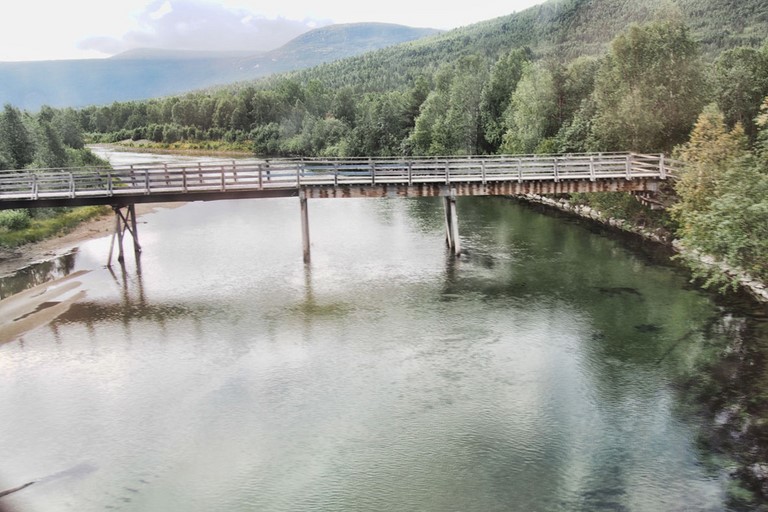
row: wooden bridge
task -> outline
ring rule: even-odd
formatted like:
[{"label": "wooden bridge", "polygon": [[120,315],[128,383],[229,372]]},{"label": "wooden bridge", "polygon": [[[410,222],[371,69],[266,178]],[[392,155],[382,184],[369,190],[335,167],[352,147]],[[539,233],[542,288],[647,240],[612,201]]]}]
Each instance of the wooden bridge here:
[{"label": "wooden bridge", "polygon": [[132,236],[136,253],[140,252],[134,206],[138,203],[217,200],[299,196],[301,205],[304,260],[309,262],[309,239],[307,198],[410,197],[440,196],[445,198],[447,243],[458,255],[460,251],[456,206],[456,196],[478,195],[563,194],[581,192],[626,192],[643,195],[656,193],[662,181],[673,175],[675,169],[664,155],[646,155],[630,153],[601,153],[595,154],[446,157],[245,160],[167,164],[159,163],[118,166],[113,168],[37,169],[0,171],[0,209],[96,205],[111,205],[115,211],[120,261],[123,257],[122,239],[127,230]]}]

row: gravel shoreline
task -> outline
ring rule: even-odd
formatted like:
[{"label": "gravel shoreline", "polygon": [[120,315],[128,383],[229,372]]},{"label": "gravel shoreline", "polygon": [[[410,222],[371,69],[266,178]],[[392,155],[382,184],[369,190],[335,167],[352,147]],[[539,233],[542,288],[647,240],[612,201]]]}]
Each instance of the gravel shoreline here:
[{"label": "gravel shoreline", "polygon": [[[110,236],[114,230],[114,216],[110,213],[84,222],[67,232],[51,238],[12,249],[0,248],[0,277],[6,277],[20,270],[36,263],[53,259],[68,253],[84,242],[103,237]],[[162,208],[176,208],[185,203],[156,203],[154,204],[136,204],[137,218]]]}]

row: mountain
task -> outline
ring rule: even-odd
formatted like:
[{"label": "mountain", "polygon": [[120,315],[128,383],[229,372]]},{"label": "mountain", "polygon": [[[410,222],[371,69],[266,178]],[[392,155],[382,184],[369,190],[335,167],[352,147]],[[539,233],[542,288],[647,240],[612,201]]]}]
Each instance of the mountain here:
[{"label": "mountain", "polygon": [[[174,50],[154,48],[136,48],[111,56],[110,60],[185,60],[208,59],[220,60],[223,59],[242,59],[255,57],[257,53],[250,51],[204,51],[182,50]],[[261,55],[266,52],[262,52],[257,55]]]},{"label": "mountain", "polygon": [[332,86],[369,83],[372,69],[379,78],[377,88],[381,90],[398,87],[407,78],[430,72],[444,64],[454,62],[465,56],[478,55],[494,60],[512,48],[529,47],[536,57],[549,57],[565,62],[582,55],[599,55],[605,53],[611,41],[630,24],[648,22],[661,17],[679,17],[687,24],[698,41],[706,58],[712,59],[722,50],[738,46],[760,46],[768,36],[768,0],[635,0],[550,0],[544,3],[513,14],[481,22],[437,35],[324,65],[301,73],[303,79],[316,78]]},{"label": "mountain", "polygon": [[240,65],[244,67],[259,68],[268,67],[272,72],[311,67],[322,63],[362,54],[398,43],[402,43],[441,33],[437,30],[425,28],[413,28],[400,25],[380,23],[366,23],[362,24],[347,24],[335,25],[312,31],[299,36],[283,46],[264,55],[243,60]]},{"label": "mountain", "polygon": [[0,62],[0,104],[10,103],[23,109],[34,110],[45,104],[55,107],[78,107],[166,96],[220,84],[253,79],[280,72],[300,69],[435,34],[437,30],[376,23],[361,23],[323,27],[301,35],[280,48],[266,53],[242,52],[190,52],[149,49],[133,50],[108,59],[26,62]]}]

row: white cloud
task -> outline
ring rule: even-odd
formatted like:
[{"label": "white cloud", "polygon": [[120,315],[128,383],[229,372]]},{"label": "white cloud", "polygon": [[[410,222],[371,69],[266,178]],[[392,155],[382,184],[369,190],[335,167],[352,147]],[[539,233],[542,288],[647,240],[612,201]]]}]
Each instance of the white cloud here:
[{"label": "white cloud", "polygon": [[168,14],[172,12],[173,8],[170,2],[166,0],[157,10],[148,14],[149,18],[153,20],[158,20]]},{"label": "white cloud", "polygon": [[[506,2],[447,3],[443,0],[389,0],[385,2],[351,3],[347,0],[283,0],[277,1],[251,0],[122,0],[115,2],[100,0],[69,0],[65,2],[53,2],[49,0],[23,0],[8,3],[3,9],[3,25],[0,31],[0,61],[101,57],[115,52],[139,46],[150,46],[218,49],[222,47],[253,49],[279,45],[305,30],[326,24],[371,21],[398,23],[411,26],[448,29],[511,13],[539,3],[544,0],[510,0]],[[188,31],[179,30],[175,23],[191,25]],[[261,40],[247,33],[261,31]],[[192,41],[194,34],[205,40]]]},{"label": "white cloud", "polygon": [[168,0],[161,4],[151,4],[137,16],[139,27],[118,37],[93,37],[83,40],[78,47],[83,49],[100,51],[107,54],[114,54],[116,48],[123,51],[139,47],[170,49],[213,51],[244,50],[257,52],[276,48],[312,28],[307,22],[290,20],[283,18],[269,19],[241,9],[194,0]]}]

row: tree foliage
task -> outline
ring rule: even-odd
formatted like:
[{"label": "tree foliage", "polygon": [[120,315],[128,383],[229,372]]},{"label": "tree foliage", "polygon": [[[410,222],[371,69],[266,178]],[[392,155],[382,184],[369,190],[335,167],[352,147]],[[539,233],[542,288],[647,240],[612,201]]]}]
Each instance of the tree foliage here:
[{"label": "tree foliage", "polygon": [[0,168],[5,169],[22,169],[29,166],[48,168],[58,168],[80,164],[90,153],[84,146],[82,130],[77,112],[71,109],[57,110],[44,106],[36,116],[21,111],[10,105],[5,105],[0,117]]},{"label": "tree foliage", "polygon": [[683,236],[690,238],[696,236],[694,232],[697,228],[696,217],[709,210],[713,199],[721,193],[720,188],[729,169],[734,168],[747,155],[747,142],[742,126],[738,125],[730,130],[726,127],[724,116],[716,105],[709,105],[698,118],[688,142],[678,149],[678,155],[686,164],[678,179],[675,187],[680,201],[671,209],[679,220]]},{"label": "tree foliage", "polygon": [[641,152],[669,150],[676,145],[684,142],[706,99],[705,81],[696,43],[685,25],[676,19],[642,25],[634,25],[614,40],[611,49],[598,74],[594,97],[596,113],[593,123],[593,136],[600,150],[631,150]]},{"label": "tree foliage", "polygon": [[503,124],[506,129],[503,138],[502,152],[511,153],[532,153],[540,142],[556,133],[559,127],[558,93],[554,75],[544,63],[526,64],[519,83],[512,95],[509,105],[504,114],[504,120]]},{"label": "tree foliage", "polygon": [[504,132],[503,115],[509,106],[513,92],[515,91],[522,76],[525,64],[532,60],[533,56],[529,48],[520,48],[511,50],[506,54],[501,56],[492,68],[489,79],[482,92],[481,107],[481,115],[487,148],[492,152],[498,150],[501,145]]},{"label": "tree foliage", "polygon": [[757,126],[753,121],[757,115],[760,103],[764,97],[768,95],[768,45],[764,45],[762,50],[746,47],[739,47],[725,51],[718,57],[713,70],[713,80],[715,91],[715,99],[723,113],[728,126],[733,126],[740,123],[749,137],[753,140],[757,133]]},{"label": "tree foliage", "polygon": [[35,148],[33,136],[29,131],[22,118],[22,114],[19,110],[8,104],[6,104],[0,117],[0,154],[4,155],[0,159],[7,160],[7,165],[14,169],[20,169],[31,163],[34,159]]},{"label": "tree foliage", "polygon": [[[762,155],[760,150],[750,151],[747,138],[740,124],[729,130],[726,125],[724,115],[712,104],[700,116],[688,142],[680,150],[680,157],[688,164],[676,187],[680,199],[672,211],[680,222],[679,236],[687,246],[717,258],[732,266],[742,269],[763,280],[768,279],[768,162]],[[762,131],[768,129],[768,122],[761,118],[757,127]],[[716,272],[710,282],[722,283],[722,275]],[[765,106],[768,113],[768,101]]]}]

